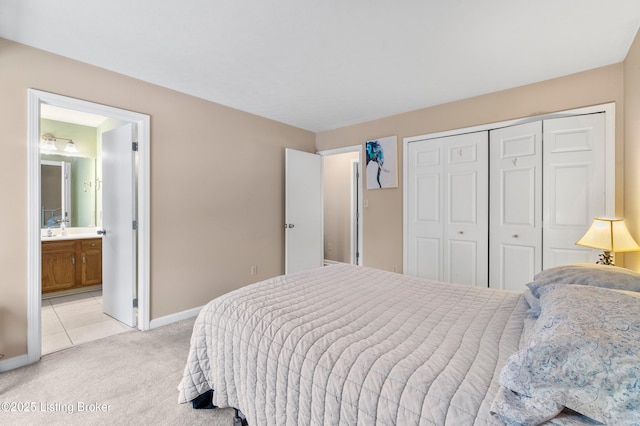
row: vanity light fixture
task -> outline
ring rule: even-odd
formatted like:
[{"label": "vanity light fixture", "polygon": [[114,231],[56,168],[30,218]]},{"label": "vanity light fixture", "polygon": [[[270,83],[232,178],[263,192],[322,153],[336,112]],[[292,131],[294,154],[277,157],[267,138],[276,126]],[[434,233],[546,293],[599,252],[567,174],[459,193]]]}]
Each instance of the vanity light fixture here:
[{"label": "vanity light fixture", "polygon": [[66,145],[64,149],[65,152],[73,153],[77,153],[78,151],[78,150],[75,144],[72,140],[69,140]]},{"label": "vanity light fixture", "polygon": [[41,145],[41,150],[46,151],[54,151],[58,149],[55,143],[58,140],[66,140],[67,142],[63,152],[72,153],[77,153],[79,152],[76,146],[72,139],[62,138],[56,137],[50,133],[45,133],[41,138],[43,142],[42,147]]},{"label": "vanity light fixture", "polygon": [[612,253],[619,252],[639,251],[640,247],[633,238],[624,223],[624,219],[614,218],[595,218],[592,224],[588,230],[576,244],[584,246],[603,250],[603,253],[599,256],[600,260],[596,263],[607,265],[614,265],[614,261]]},{"label": "vanity light fixture", "polygon": [[43,137],[41,138],[43,142],[41,146],[41,150],[49,151],[53,151],[57,150],[57,147],[55,143],[56,139],[52,134],[48,133],[45,134],[41,136]]}]

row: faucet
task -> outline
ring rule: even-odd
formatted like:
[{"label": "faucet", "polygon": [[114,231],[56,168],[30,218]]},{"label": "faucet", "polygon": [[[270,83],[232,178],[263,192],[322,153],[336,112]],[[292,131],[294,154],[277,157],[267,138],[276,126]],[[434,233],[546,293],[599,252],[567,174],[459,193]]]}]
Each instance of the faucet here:
[{"label": "faucet", "polygon": [[50,227],[48,227],[47,234],[48,237],[52,237],[53,235],[52,231]]}]

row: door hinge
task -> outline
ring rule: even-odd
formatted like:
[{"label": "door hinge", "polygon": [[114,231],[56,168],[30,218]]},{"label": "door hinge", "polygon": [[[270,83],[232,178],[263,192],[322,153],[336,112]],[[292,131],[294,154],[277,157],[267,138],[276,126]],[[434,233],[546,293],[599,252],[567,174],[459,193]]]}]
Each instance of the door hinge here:
[{"label": "door hinge", "polygon": [[138,151],[138,142],[132,142],[132,150],[136,152]]},{"label": "door hinge", "polygon": [[133,308],[137,308],[138,306],[138,299],[136,298],[134,299],[133,300]]},{"label": "door hinge", "polygon": [[133,230],[137,230],[138,228],[138,224],[137,220],[133,220],[132,224],[132,228]]}]

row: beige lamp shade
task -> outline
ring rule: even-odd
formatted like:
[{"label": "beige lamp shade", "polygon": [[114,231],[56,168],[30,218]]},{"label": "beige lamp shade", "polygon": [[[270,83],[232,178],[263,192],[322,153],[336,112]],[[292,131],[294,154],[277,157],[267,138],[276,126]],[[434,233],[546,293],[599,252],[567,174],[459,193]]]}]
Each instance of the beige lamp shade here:
[{"label": "beige lamp shade", "polygon": [[640,250],[640,246],[636,242],[630,234],[625,224],[623,219],[613,218],[595,218],[592,224],[588,230],[576,244],[588,247],[595,248],[610,252],[627,252]]}]

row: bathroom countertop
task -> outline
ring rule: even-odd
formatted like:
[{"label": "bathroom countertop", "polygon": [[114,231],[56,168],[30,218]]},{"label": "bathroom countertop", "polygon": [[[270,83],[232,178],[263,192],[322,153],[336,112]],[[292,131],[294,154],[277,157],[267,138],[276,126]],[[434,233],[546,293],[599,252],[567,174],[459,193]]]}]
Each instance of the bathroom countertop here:
[{"label": "bathroom countertop", "polygon": [[86,239],[101,238],[101,236],[96,234],[69,234],[65,235],[55,235],[51,237],[45,236],[41,236],[41,241],[48,241],[65,240]]},{"label": "bathroom countertop", "polygon": [[41,241],[71,240],[80,239],[85,239],[102,238],[102,236],[97,234],[97,229],[68,228],[64,235],[61,234],[59,229],[52,229],[53,236],[48,237],[45,229],[41,234]]}]

